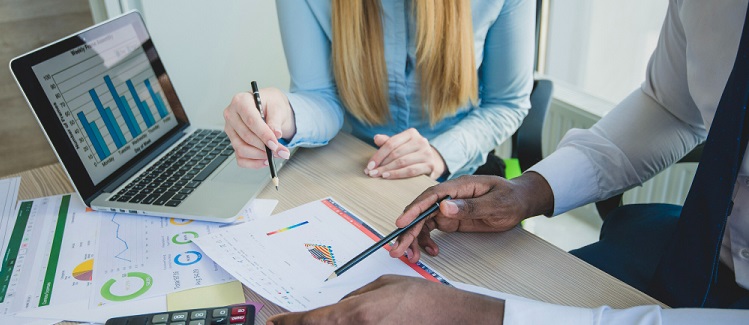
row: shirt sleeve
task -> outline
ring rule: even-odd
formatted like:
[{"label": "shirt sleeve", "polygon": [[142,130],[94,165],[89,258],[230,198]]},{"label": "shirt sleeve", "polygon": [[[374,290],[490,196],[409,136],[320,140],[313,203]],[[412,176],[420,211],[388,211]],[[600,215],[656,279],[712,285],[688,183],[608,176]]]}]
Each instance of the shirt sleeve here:
[{"label": "shirt sleeve", "polygon": [[300,0],[285,0],[276,2],[282,41],[291,78],[290,92],[286,93],[290,104],[294,112],[296,127],[296,134],[285,144],[289,147],[303,146],[308,147],[324,145],[337,134],[343,124],[344,115],[343,108],[337,95],[331,64],[331,44],[328,36],[319,21],[317,15],[322,14],[329,16],[329,12],[325,13],[314,12],[306,1]]},{"label": "shirt sleeve", "polygon": [[605,199],[641,184],[678,160],[706,138],[706,132],[697,107],[690,95],[686,79],[686,53],[684,32],[678,17],[678,9],[672,0],[667,14],[656,49],[649,63],[645,81],[640,89],[636,90],[588,130],[572,129],[565,136],[554,153],[529,169],[542,175],[549,183],[554,194],[554,216],[585,204]]},{"label": "shirt sleeve", "polygon": [[478,71],[480,104],[452,128],[432,139],[431,144],[442,156],[451,174],[450,178],[472,173],[484,162],[488,153],[508,138],[517,130],[530,107],[529,96],[533,86],[534,28],[535,1],[520,0],[505,2],[499,16],[488,31],[483,51],[484,57]]},{"label": "shirt sleeve", "polygon": [[603,325],[648,324],[655,325],[662,324],[666,325],[675,324],[738,324],[746,321],[749,316],[749,310],[709,309],[686,308],[682,309],[663,309],[656,305],[639,306],[626,309],[615,309],[605,306],[592,309],[564,306],[524,299],[506,299],[503,325],[526,324],[580,324]]}]

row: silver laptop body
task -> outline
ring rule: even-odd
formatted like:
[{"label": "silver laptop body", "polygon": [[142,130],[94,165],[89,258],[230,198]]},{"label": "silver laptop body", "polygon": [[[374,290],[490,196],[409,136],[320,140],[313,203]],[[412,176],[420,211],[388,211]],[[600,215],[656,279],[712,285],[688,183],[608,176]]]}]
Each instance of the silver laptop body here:
[{"label": "silver laptop body", "polygon": [[84,202],[96,210],[232,223],[245,204],[259,193],[270,181],[269,170],[239,169],[226,135],[220,130],[200,130],[191,126],[139,12],[132,11],[15,58],[10,63],[11,71],[68,176]]}]

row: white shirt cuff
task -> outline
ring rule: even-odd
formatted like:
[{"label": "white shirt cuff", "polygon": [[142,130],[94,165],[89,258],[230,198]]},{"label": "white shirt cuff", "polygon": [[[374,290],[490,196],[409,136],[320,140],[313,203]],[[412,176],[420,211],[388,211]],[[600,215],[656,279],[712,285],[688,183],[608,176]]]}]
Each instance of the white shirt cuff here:
[{"label": "white shirt cuff", "polygon": [[557,215],[588,203],[596,198],[598,185],[596,179],[595,170],[589,159],[581,152],[572,147],[563,147],[558,149],[549,156],[527,170],[535,172],[543,176],[549,184],[552,190],[554,197],[554,210],[553,215]]}]

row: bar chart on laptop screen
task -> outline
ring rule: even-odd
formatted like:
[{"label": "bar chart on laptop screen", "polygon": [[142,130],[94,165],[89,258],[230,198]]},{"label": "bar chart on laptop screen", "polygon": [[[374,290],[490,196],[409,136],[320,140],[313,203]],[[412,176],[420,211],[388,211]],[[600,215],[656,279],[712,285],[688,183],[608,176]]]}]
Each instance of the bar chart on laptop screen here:
[{"label": "bar chart on laptop screen", "polygon": [[37,65],[33,69],[66,133],[94,182],[98,183],[177,124],[150,63],[132,26],[126,26],[111,33],[92,40]]}]

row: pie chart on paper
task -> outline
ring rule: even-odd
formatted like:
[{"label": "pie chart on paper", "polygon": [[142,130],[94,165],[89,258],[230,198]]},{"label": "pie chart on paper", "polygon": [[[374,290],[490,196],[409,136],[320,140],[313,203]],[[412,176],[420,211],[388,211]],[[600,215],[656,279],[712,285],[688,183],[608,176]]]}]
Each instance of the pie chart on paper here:
[{"label": "pie chart on paper", "polygon": [[74,278],[80,281],[91,281],[93,272],[93,259],[89,259],[79,264],[79,265],[74,268],[73,273]]}]

